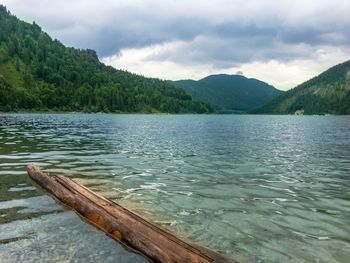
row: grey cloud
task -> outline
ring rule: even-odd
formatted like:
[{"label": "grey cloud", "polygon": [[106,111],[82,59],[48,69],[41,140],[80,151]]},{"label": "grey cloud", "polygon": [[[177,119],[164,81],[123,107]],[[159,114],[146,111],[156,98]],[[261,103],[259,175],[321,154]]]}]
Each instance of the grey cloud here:
[{"label": "grey cloud", "polygon": [[107,56],[116,53],[123,48],[136,48],[170,41],[181,40],[188,41],[205,32],[207,22],[200,19],[187,17],[171,18],[166,21],[163,21],[144,14],[139,14],[129,10],[128,17],[120,17],[116,14],[109,22],[101,26],[87,28],[87,26],[82,28],[76,27],[76,23],[72,23],[70,26],[66,26],[62,28],[56,27],[50,27],[54,30],[54,35],[58,35],[61,39],[65,40],[71,45],[83,48],[91,48],[97,50],[99,56]]},{"label": "grey cloud", "polygon": [[199,36],[192,40],[181,45],[175,49],[163,50],[157,54],[153,54],[147,57],[146,60],[151,61],[172,61],[179,64],[191,65],[200,64],[211,64],[218,68],[225,68],[238,66],[240,64],[250,62],[257,60],[262,61],[274,59],[278,60],[281,59],[286,61],[301,57],[308,58],[313,54],[313,46],[304,45],[298,48],[293,45],[278,41],[277,42],[273,36],[265,35],[227,37],[223,38],[217,36],[209,35],[207,36]]},{"label": "grey cloud", "polygon": [[[44,29],[67,45],[83,48],[91,48],[97,50],[100,57],[110,56],[119,52],[124,48],[137,48],[174,41],[183,41],[187,43],[174,50],[149,57],[148,60],[167,60],[179,63],[193,64],[209,62],[218,67],[225,67],[255,60],[267,60],[274,59],[286,61],[302,57],[309,57],[320,47],[325,45],[336,46],[350,46],[350,20],[348,15],[350,11],[350,7],[346,0],[324,0],[325,9],[316,1],[263,1],[257,0],[247,1],[239,0],[235,1],[221,0],[216,3],[204,3],[200,1],[138,1],[132,5],[125,1],[96,1],[90,0],[73,2],[66,0],[54,2],[50,1],[26,0],[28,1],[9,0],[5,2],[11,10],[19,16],[23,15],[25,19],[37,21]],[[327,12],[327,6],[332,6],[332,12]],[[291,7],[300,9],[289,10]],[[36,5],[41,8],[32,8]]]}]

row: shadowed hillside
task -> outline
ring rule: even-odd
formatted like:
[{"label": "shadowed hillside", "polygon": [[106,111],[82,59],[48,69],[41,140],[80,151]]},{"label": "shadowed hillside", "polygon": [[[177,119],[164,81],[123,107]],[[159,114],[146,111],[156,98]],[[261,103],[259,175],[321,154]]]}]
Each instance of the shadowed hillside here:
[{"label": "shadowed hillside", "polygon": [[227,113],[239,113],[248,111],[261,106],[268,101],[282,93],[283,92],[274,88],[274,87],[256,79],[249,79],[240,75],[229,75],[221,74],[219,75],[212,75],[197,81],[191,80],[186,80],[174,81],[175,85],[184,89],[195,99],[206,101],[212,105],[216,112]]},{"label": "shadowed hillside", "polygon": [[258,109],[253,111],[252,113],[280,114],[293,114],[297,111],[302,111],[306,114],[350,114],[350,60],[341,64],[339,64],[329,69],[318,76],[313,78],[290,90]]}]

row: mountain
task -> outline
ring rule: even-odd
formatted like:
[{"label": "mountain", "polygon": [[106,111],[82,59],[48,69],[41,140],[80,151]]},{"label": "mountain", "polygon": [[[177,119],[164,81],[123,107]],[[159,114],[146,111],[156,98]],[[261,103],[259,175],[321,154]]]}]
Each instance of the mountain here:
[{"label": "mountain", "polygon": [[226,113],[245,112],[261,106],[283,92],[266,83],[255,79],[249,79],[240,75],[232,75],[220,74],[218,75],[211,75],[197,81],[191,80],[184,80],[174,81],[175,86],[185,89],[193,98],[207,102],[211,104],[216,112]]},{"label": "mountain", "polygon": [[56,39],[54,40],[35,23],[29,24],[18,19],[0,4],[0,111],[25,110],[58,110],[62,111],[147,112],[188,113],[205,113],[213,111],[209,104],[192,100],[191,96],[183,90],[176,87],[168,81],[164,81],[153,78],[148,78],[109,67],[99,61],[95,51],[91,50],[83,50],[66,47]]},{"label": "mountain", "polygon": [[317,76],[286,92],[268,103],[259,109],[252,111],[252,113],[279,114],[293,114],[296,112],[302,112],[305,114],[350,114],[350,61],[348,61],[331,68]]}]

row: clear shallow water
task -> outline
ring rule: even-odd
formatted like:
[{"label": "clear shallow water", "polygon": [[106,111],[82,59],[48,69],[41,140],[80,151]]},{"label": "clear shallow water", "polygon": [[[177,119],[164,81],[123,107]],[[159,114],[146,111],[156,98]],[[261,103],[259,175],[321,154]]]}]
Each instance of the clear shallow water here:
[{"label": "clear shallow water", "polygon": [[99,262],[108,262],[116,259],[120,262],[146,262],[143,258],[126,250],[121,246],[79,219],[75,214],[54,203],[52,199],[33,187],[24,170],[25,164],[34,163],[41,165],[46,171],[58,173],[64,172],[96,191],[130,208],[181,235],[244,262],[350,262],[350,117],[303,116],[177,115],[61,115],[20,114],[16,115],[0,115],[0,259],[12,262],[44,258],[49,262]]}]

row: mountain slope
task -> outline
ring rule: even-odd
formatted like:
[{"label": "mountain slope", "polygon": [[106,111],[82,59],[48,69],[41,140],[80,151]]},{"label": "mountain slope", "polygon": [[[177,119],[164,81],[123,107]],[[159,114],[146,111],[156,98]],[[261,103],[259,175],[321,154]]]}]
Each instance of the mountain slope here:
[{"label": "mountain slope", "polygon": [[218,75],[212,75],[197,81],[191,80],[181,80],[173,82],[175,85],[184,89],[195,99],[202,100],[210,103],[217,112],[245,112],[261,106],[268,101],[282,93],[282,91],[278,90],[264,82],[254,79],[249,79],[240,75],[230,75],[220,74]]},{"label": "mountain slope", "polygon": [[45,110],[76,111],[133,112],[205,113],[211,111],[211,107],[206,103],[192,101],[191,97],[184,90],[177,88],[169,82],[140,76],[106,66],[99,61],[94,50],[82,50],[66,47],[57,40],[52,40],[36,23],[31,24],[21,21],[9,13],[4,6],[0,5],[0,96],[0,111],[11,110]]},{"label": "mountain slope", "polygon": [[331,68],[317,76],[305,82],[271,101],[259,109],[252,111],[252,113],[281,114],[292,114],[299,110],[303,110],[305,114],[350,114],[350,61],[348,61]]}]

